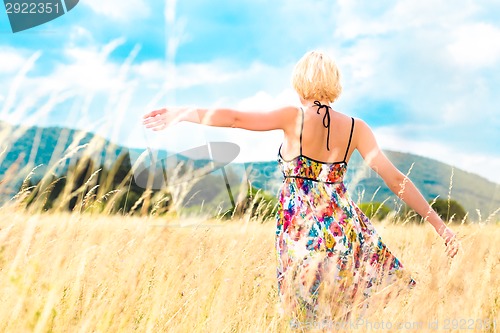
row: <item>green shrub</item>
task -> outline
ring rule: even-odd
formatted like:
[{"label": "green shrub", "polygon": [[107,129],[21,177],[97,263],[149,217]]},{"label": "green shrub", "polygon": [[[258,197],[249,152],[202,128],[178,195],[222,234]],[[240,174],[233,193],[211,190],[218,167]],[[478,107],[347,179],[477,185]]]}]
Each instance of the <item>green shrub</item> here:
[{"label": "green shrub", "polygon": [[248,214],[250,218],[265,221],[274,219],[278,208],[278,201],[276,197],[266,191],[250,186],[247,190],[246,196],[238,203],[235,209],[231,208],[221,215],[222,217],[227,219],[233,217],[241,217]]},{"label": "green shrub", "polygon": [[392,211],[392,209],[383,203],[379,202],[367,202],[359,204],[359,207],[364,213],[367,217],[371,219],[382,220],[386,218],[388,214]]},{"label": "green shrub", "polygon": [[[462,222],[462,220],[466,219],[467,212],[465,210],[462,205],[455,200],[450,200],[448,205],[448,199],[442,199],[438,198],[429,202],[438,215],[443,219],[443,221],[449,222],[451,220],[455,222]],[[420,215],[406,205],[399,211],[399,216],[402,220],[412,222],[422,222],[423,220]]]},{"label": "green shrub", "polygon": [[437,198],[432,206],[437,213],[444,221],[448,221],[452,220],[456,222],[460,222],[465,219],[467,214],[462,205],[457,202],[457,201],[452,199],[448,203],[448,200]]}]

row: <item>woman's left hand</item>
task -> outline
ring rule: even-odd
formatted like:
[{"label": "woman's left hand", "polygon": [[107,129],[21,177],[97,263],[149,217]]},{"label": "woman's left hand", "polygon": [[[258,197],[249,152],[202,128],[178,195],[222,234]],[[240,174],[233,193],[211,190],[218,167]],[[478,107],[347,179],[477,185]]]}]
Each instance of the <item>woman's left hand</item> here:
[{"label": "woman's left hand", "polygon": [[445,242],[445,246],[447,247],[446,252],[449,257],[453,258],[457,253],[461,246],[460,242],[457,238],[457,236],[450,228],[446,227],[441,235]]}]

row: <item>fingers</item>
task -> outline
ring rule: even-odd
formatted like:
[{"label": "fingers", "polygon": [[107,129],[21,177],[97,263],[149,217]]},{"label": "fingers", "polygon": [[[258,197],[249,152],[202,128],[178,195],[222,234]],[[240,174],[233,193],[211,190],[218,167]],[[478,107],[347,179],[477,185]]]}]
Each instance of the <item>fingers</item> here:
[{"label": "fingers", "polygon": [[449,245],[448,244],[456,239],[456,235],[452,234],[454,235],[449,235],[449,236],[445,238],[445,245]]},{"label": "fingers", "polygon": [[160,130],[164,128],[163,126],[166,123],[164,113],[165,115],[166,109],[162,109],[160,110],[156,110],[149,113],[143,116],[143,122],[142,120],[143,125],[147,128],[150,128],[156,131],[156,130]]},{"label": "fingers", "polygon": [[446,251],[448,256],[452,258],[457,254],[461,246],[460,242],[455,239],[457,238],[453,238],[446,244],[447,248]]},{"label": "fingers", "polygon": [[149,118],[151,119],[144,120],[143,123],[145,126],[146,127],[151,127],[158,126],[160,124],[164,123],[164,120],[161,118]]},{"label": "fingers", "polygon": [[448,228],[447,227],[441,236],[444,240],[446,246],[447,245],[451,242],[455,241],[456,239],[456,234],[450,229]]},{"label": "fingers", "polygon": [[456,235],[448,228],[446,228],[442,235],[446,248],[446,255],[452,258],[454,257],[457,251],[455,247],[456,243]]},{"label": "fingers", "polygon": [[150,117],[155,117],[157,115],[162,114],[166,112],[166,109],[162,108],[164,109],[155,110],[148,113],[143,116],[143,119],[146,119]]},{"label": "fingers", "polygon": [[170,120],[165,120],[164,117],[158,117],[155,119],[151,119],[143,121],[144,126],[153,130],[156,131],[162,130],[168,127],[168,126],[172,126],[178,123],[178,119]]},{"label": "fingers", "polygon": [[458,248],[454,248],[452,251],[451,249],[449,255],[451,258],[455,258],[454,257],[458,252]]},{"label": "fingers", "polygon": [[154,131],[158,131],[162,130],[166,128],[166,125],[165,124],[161,124],[151,129]]},{"label": "fingers", "polygon": [[149,128],[154,129],[162,125],[165,122],[161,119],[147,119],[149,120],[145,120],[142,122],[145,128]]},{"label": "fingers", "polygon": [[145,125],[146,128],[151,128],[151,129],[156,131],[157,130],[161,130],[165,128],[166,127],[166,123],[163,121],[158,121],[148,125]]},{"label": "fingers", "polygon": [[150,128],[155,131],[163,130],[164,129],[168,127],[166,126],[172,126],[180,122],[176,120],[172,120],[174,121],[169,121],[168,123],[164,121],[159,121],[151,124],[145,125],[146,128]]},{"label": "fingers", "polygon": [[454,247],[449,247],[447,251],[447,255],[451,258],[452,258],[457,254],[458,250],[458,249]]},{"label": "fingers", "polygon": [[142,124],[147,128],[157,131],[162,130],[168,127],[180,122],[182,120],[180,116],[174,117],[175,113],[171,112],[170,114],[166,108],[162,108],[164,109],[155,110],[148,113],[143,116]]},{"label": "fingers", "polygon": [[153,123],[158,120],[154,118],[149,118],[144,120],[143,119],[143,123],[144,125]]}]

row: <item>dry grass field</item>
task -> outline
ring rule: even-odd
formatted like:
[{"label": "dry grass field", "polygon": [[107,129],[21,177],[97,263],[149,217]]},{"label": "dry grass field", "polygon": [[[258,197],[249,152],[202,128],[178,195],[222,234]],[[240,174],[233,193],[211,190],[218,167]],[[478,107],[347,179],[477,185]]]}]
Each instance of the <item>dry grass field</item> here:
[{"label": "dry grass field", "polygon": [[[191,220],[168,220],[155,217],[114,216],[68,213],[28,214],[11,207],[1,207],[0,215],[0,332],[297,332],[286,318],[281,318],[276,311],[277,294],[275,276],[274,223],[242,220],[226,222]],[[332,331],[438,332],[495,332],[500,324],[500,226],[475,224],[456,227],[462,243],[462,251],[452,260],[446,257],[443,244],[430,226],[378,223],[376,227],[389,247],[401,260],[417,281],[417,286],[406,296],[396,299],[384,308],[374,306],[367,315],[346,329],[338,327]],[[299,323],[304,328],[318,323]],[[333,321],[326,325],[340,325]]]}]

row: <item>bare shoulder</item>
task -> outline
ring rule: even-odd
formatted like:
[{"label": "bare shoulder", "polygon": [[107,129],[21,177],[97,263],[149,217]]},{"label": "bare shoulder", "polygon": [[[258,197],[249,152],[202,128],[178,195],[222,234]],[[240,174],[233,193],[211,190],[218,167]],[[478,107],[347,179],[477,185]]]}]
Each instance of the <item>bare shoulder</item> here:
[{"label": "bare shoulder", "polygon": [[339,123],[343,127],[348,128],[350,129],[352,125],[353,127],[353,139],[363,133],[364,133],[370,129],[366,122],[359,118],[355,117],[336,111],[334,111],[333,116],[336,119],[332,119],[335,123]]},{"label": "bare shoulder", "polygon": [[363,136],[367,134],[369,132],[371,132],[371,128],[370,127],[363,119],[355,117],[351,117],[354,119],[354,125],[355,123],[354,130],[354,134],[357,136]]},{"label": "bare shoulder", "polygon": [[374,134],[372,130],[368,124],[363,120],[359,118],[355,118],[355,124],[353,136],[353,140],[354,148],[358,150],[362,157],[365,159],[369,156],[374,156],[378,154],[380,150]]},{"label": "bare shoulder", "polygon": [[289,105],[287,106],[281,107],[275,110],[274,110],[281,120],[283,127],[284,132],[290,132],[295,131],[296,127],[301,115],[300,107],[293,105]]},{"label": "bare shoulder", "polygon": [[353,127],[352,141],[355,149],[360,147],[363,143],[372,139],[373,135],[372,131],[369,125],[361,118],[348,116],[344,116],[348,119],[350,125],[354,120]]},{"label": "bare shoulder", "polygon": [[278,108],[271,112],[276,112],[282,114],[282,116],[286,118],[290,117],[291,118],[295,117],[300,110],[301,109],[297,106],[291,105],[286,105],[288,106],[283,106]]},{"label": "bare shoulder", "polygon": [[333,120],[338,123],[340,123],[343,125],[347,125],[351,126],[352,120],[353,118],[357,127],[357,124],[361,119],[354,117],[351,116],[347,114],[334,110],[333,109],[332,116]]}]

